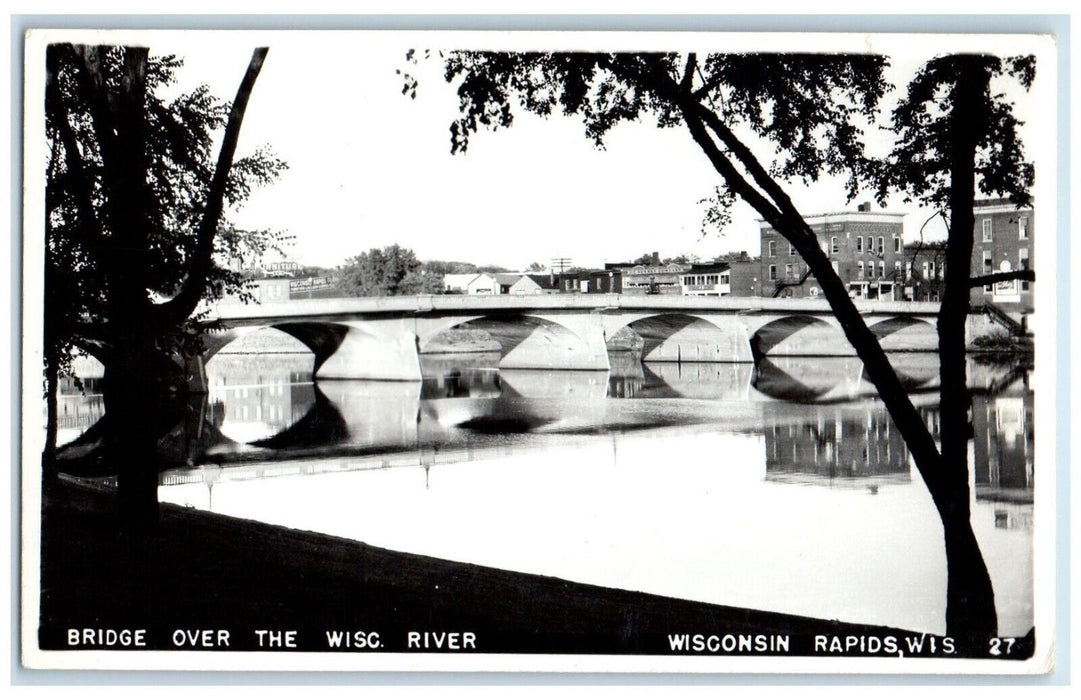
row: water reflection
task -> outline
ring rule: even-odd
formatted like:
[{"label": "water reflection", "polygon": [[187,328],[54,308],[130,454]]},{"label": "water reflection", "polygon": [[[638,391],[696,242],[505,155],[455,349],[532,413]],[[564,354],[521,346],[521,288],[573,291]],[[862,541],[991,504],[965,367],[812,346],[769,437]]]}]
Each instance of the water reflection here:
[{"label": "water reflection", "polygon": [[78,382],[68,376],[60,381],[57,404],[57,445],[65,445],[76,440],[100,420],[104,414],[104,403],[100,388],[101,380],[100,376],[89,376]]},{"label": "water reflection", "polygon": [[[219,355],[207,366],[209,391],[204,404],[189,405],[184,422],[165,438],[183,444],[181,463],[229,460],[229,456],[348,448],[359,454],[417,448],[448,449],[475,444],[535,444],[542,434],[594,434],[677,425],[712,425],[730,432],[753,433],[763,437],[768,480],[854,486],[860,479],[868,489],[911,478],[907,449],[855,358],[790,358],[763,360],[756,364],[641,362],[631,353],[612,353],[610,372],[569,372],[496,369],[498,353],[424,355],[422,382],[312,381],[312,355],[303,353]],[[977,497],[1002,501],[1030,501],[1033,482],[1032,394],[1024,370],[971,364],[975,435],[972,445]],[[66,384],[59,405],[61,445],[102,418],[99,378],[84,381],[85,394]],[[937,379],[937,359],[932,354],[912,353],[892,358],[909,383],[929,388]],[[933,435],[938,438],[938,415],[933,388],[914,395]],[[163,452],[178,453],[175,446],[163,445]]]},{"label": "water reflection", "polygon": [[781,404],[770,404],[764,412],[763,423],[766,447],[766,480],[777,482],[864,488],[874,494],[883,486],[911,481],[911,469],[907,447],[885,411],[868,407],[823,406],[810,416],[794,416],[790,408]]},{"label": "water reflection", "polygon": [[254,443],[277,435],[294,424],[311,411],[316,402],[316,391],[312,382],[312,361],[310,353],[283,353],[279,354],[225,354],[215,357],[207,366],[208,401],[211,407],[210,420],[218,425],[222,434],[239,443]]},{"label": "water reflection", "polygon": [[[499,370],[497,353],[423,356],[421,382],[311,381],[311,354],[217,357],[208,368],[210,392],[193,405],[165,441],[176,468],[162,475],[161,499],[351,538],[394,549],[666,595],[823,617],[940,631],[945,566],[937,517],[919,478],[913,475],[908,450],[855,358],[773,359],[752,364],[641,363],[634,355],[613,353],[610,372]],[[972,520],[996,588],[1003,634],[1024,634],[1032,623],[1033,394],[1024,369],[972,366],[975,500]],[[912,353],[895,359],[932,434],[938,434],[935,356]],[[66,398],[73,426],[100,418],[100,398],[90,393]]]},{"label": "water reflection", "polygon": [[613,353],[608,385],[608,396],[621,399],[668,398],[682,398],[731,401],[745,401],[751,399],[751,380],[755,367],[747,363],[691,363],[641,362],[631,353]]}]

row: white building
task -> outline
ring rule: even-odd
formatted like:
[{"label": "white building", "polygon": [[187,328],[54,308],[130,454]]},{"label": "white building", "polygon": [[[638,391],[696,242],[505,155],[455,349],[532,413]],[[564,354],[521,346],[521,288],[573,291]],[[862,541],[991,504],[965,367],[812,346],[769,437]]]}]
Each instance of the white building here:
[{"label": "white building", "polygon": [[693,264],[690,269],[680,275],[680,293],[684,296],[727,296],[731,294],[730,273],[729,265],[725,263],[717,263],[715,264]]},{"label": "white building", "polygon": [[444,292],[449,294],[488,295],[500,294],[500,285],[496,278],[486,273],[466,273],[464,274],[449,274],[444,276],[443,285]]}]

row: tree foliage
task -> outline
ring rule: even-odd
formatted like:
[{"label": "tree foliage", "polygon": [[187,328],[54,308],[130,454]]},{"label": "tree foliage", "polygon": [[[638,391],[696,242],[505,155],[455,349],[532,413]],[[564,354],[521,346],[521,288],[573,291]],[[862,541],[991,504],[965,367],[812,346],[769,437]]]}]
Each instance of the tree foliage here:
[{"label": "tree foliage", "polygon": [[[880,198],[897,190],[910,198],[946,213],[951,205],[952,170],[951,157],[956,141],[952,132],[950,116],[954,105],[965,99],[964,107],[976,120],[967,125],[974,137],[973,168],[977,190],[987,196],[1008,196],[1016,206],[1031,205],[1030,190],[1034,182],[1034,167],[1026,158],[1019,136],[1020,123],[1014,113],[1013,103],[995,89],[996,83],[1012,78],[1027,90],[1036,76],[1034,56],[1003,58],[991,55],[948,55],[934,58],[921,67],[909,83],[904,97],[892,112],[892,129],[898,138],[877,180]],[[976,72],[983,87],[965,98],[957,94],[958,78],[963,72]]]},{"label": "tree foliage", "polygon": [[[214,147],[230,116],[230,105],[213,96],[205,85],[171,97],[184,62],[175,56],[150,56],[146,49],[124,46],[79,46],[58,43],[47,48],[46,135],[50,153],[46,182],[46,352],[63,372],[73,347],[94,348],[104,352],[117,341],[111,333],[123,307],[151,317],[184,289],[206,266],[195,298],[213,299],[244,289],[241,275],[217,264],[214,259],[251,261],[285,241],[279,232],[239,230],[222,217],[211,223],[212,255],[203,255],[200,229],[208,215],[208,194],[217,169]],[[235,208],[244,203],[254,188],[271,184],[287,165],[265,148],[233,160],[225,176],[221,208]],[[199,323],[176,305],[161,328],[160,345],[167,351],[192,343]],[[118,296],[131,295],[124,304]]]},{"label": "tree foliage", "polygon": [[[648,120],[665,129],[683,124],[684,100],[688,98],[711,111],[731,129],[745,128],[779,147],[770,169],[781,177],[815,181],[824,174],[845,176],[851,195],[870,174],[875,162],[864,153],[861,122],[869,123],[877,115],[877,105],[887,86],[881,75],[887,60],[875,55],[768,54],[713,54],[693,66],[688,77],[684,57],[675,54],[510,53],[458,52],[447,56],[445,78],[456,83],[461,115],[451,124],[451,152],[466,152],[471,135],[481,128],[496,129],[513,125],[515,106],[542,117],[557,113],[580,116],[587,136],[603,148],[605,135],[620,123]],[[688,86],[695,84],[684,96],[677,93],[680,82]]]},{"label": "tree foliage", "polygon": [[429,273],[412,250],[395,244],[381,249],[375,248],[349,259],[339,272],[340,289],[352,296],[392,296],[439,293],[442,286],[442,275]]}]

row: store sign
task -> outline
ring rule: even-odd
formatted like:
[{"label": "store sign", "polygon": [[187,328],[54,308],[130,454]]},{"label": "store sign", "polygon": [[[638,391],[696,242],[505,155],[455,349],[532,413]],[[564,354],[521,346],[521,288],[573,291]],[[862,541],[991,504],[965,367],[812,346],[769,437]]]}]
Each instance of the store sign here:
[{"label": "store sign", "polygon": [[303,291],[330,288],[332,285],[330,277],[323,277],[309,278],[297,280],[291,280],[289,284],[291,291],[299,290]]}]

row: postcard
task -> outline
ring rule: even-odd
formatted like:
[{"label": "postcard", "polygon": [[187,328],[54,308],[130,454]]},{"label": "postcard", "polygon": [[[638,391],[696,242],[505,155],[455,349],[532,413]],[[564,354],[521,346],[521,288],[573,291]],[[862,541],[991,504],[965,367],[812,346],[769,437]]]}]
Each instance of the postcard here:
[{"label": "postcard", "polygon": [[1056,46],[1049,36],[591,32],[30,30],[25,39],[21,662],[31,669],[94,669],[1037,674],[1051,672],[1055,641],[1056,351]]}]

